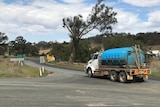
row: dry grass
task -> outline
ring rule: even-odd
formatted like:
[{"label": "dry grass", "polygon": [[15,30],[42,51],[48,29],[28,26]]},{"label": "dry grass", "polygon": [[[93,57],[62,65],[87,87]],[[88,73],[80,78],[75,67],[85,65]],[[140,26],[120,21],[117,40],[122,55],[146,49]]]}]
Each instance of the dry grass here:
[{"label": "dry grass", "polygon": [[[0,77],[3,78],[13,77],[11,78],[20,77],[28,78],[33,77],[39,77],[39,68],[30,67],[25,65],[21,66],[19,62],[11,62],[7,59],[1,58],[0,63]],[[47,72],[44,74],[45,77],[48,73]]]},{"label": "dry grass", "polygon": [[156,45],[152,46],[147,46],[148,49],[152,48],[150,49],[154,50],[160,50],[160,45]]},{"label": "dry grass", "polygon": [[158,59],[152,59],[151,65],[150,65],[152,73],[151,72],[151,76],[158,77],[160,77],[160,60]]},{"label": "dry grass", "polygon": [[39,52],[40,55],[44,53],[45,54],[46,54],[52,50],[51,48],[47,49],[40,49]]},{"label": "dry grass", "polygon": [[19,66],[18,63],[14,62],[10,62],[6,60],[2,60],[4,61],[0,61],[0,67],[1,65],[0,70],[0,77],[14,77],[17,76],[15,77],[19,76],[18,77],[22,75],[22,72],[20,67],[17,66]]},{"label": "dry grass", "polygon": [[98,43],[100,44],[91,43],[91,48],[102,47],[103,49],[103,44]]}]

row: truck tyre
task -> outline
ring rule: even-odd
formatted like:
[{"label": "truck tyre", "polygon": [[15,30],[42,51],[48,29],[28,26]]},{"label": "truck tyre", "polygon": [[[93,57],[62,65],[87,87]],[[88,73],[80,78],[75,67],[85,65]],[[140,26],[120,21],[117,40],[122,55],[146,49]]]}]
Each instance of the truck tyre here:
[{"label": "truck tyre", "polygon": [[113,81],[117,81],[118,79],[118,73],[115,71],[110,71],[110,80]]},{"label": "truck tyre", "polygon": [[88,77],[91,78],[93,77],[92,71],[89,67],[88,72]]},{"label": "truck tyre", "polygon": [[144,82],[144,81],[143,77],[134,77],[134,82]]},{"label": "truck tyre", "polygon": [[127,76],[125,72],[120,72],[119,75],[119,80],[122,84],[123,83],[127,82]]},{"label": "truck tyre", "polygon": [[144,75],[143,77],[143,81],[147,81],[148,79],[148,75]]},{"label": "truck tyre", "polygon": [[144,82],[145,80],[143,78],[139,78],[138,82]]}]

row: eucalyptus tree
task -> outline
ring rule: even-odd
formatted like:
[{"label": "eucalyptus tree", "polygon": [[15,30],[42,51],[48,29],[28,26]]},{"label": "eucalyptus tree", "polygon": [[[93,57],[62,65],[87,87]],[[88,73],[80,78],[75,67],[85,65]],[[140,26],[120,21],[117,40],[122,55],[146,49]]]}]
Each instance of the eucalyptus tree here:
[{"label": "eucalyptus tree", "polygon": [[4,33],[0,32],[0,44],[4,44],[8,39],[8,36]]},{"label": "eucalyptus tree", "polygon": [[112,25],[117,23],[117,21],[116,17],[115,17],[117,13],[113,11],[113,8],[111,7],[106,6],[104,0],[98,0],[94,7],[92,9],[91,13],[88,15],[87,20],[83,20],[83,16],[81,15],[79,15],[71,17],[63,18],[63,27],[67,29],[69,31],[69,35],[71,39],[72,46],[72,50],[70,55],[69,62],[71,63],[73,62],[75,58],[75,54],[78,48],[79,42],[83,36],[87,34],[93,30],[96,29],[100,31],[100,33],[108,33],[112,31]]},{"label": "eucalyptus tree", "polygon": [[26,44],[27,41],[22,37],[24,36],[17,36],[14,43],[15,43],[14,46],[14,47],[17,52],[15,53],[20,54],[25,54]]},{"label": "eucalyptus tree", "polygon": [[0,32],[0,54],[4,54],[4,53],[6,50],[7,46],[6,41],[8,40],[8,36],[4,33]]}]

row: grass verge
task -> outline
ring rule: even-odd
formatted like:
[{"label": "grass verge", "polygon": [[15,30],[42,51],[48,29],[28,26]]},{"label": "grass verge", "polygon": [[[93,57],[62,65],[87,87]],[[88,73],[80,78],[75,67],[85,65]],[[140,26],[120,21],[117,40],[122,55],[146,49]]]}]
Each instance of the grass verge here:
[{"label": "grass verge", "polygon": [[158,59],[152,59],[151,66],[150,64],[151,69],[151,73],[150,76],[153,77],[160,77],[160,60]]},{"label": "grass verge", "polygon": [[[62,68],[71,69],[84,71],[84,67],[85,63],[72,63],[72,64],[67,62],[67,61],[51,62],[46,62],[48,61],[44,62],[49,65],[53,65],[53,66]],[[32,60],[38,61],[39,59],[39,57],[27,57],[27,59]]]},{"label": "grass verge", "polygon": [[[15,78],[19,77],[28,78],[35,77],[39,77],[39,68],[32,67],[24,65],[22,67],[19,62],[11,62],[7,59],[3,58],[1,58],[0,63],[0,78]],[[50,73],[46,72],[42,75],[45,76],[46,76]]]},{"label": "grass verge", "polygon": [[84,69],[84,63],[71,63],[73,64],[66,62],[47,62],[47,64],[52,65],[58,67],[70,69],[78,70],[83,71]]}]

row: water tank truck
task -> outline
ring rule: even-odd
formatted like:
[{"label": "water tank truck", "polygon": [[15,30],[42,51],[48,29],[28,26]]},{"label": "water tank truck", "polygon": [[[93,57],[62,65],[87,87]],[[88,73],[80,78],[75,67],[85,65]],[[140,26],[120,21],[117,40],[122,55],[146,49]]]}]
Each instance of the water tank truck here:
[{"label": "water tank truck", "polygon": [[136,45],[131,47],[126,47],[110,49],[106,50],[102,52],[98,52],[94,53],[92,57],[88,62],[85,67],[85,71],[88,75],[88,77],[101,76],[109,76],[110,80],[113,81],[118,81],[124,83],[128,81],[138,80],[143,81],[148,80],[148,74],[152,73],[149,67],[146,63],[145,59],[145,55],[143,51],[141,50],[139,45]]}]

